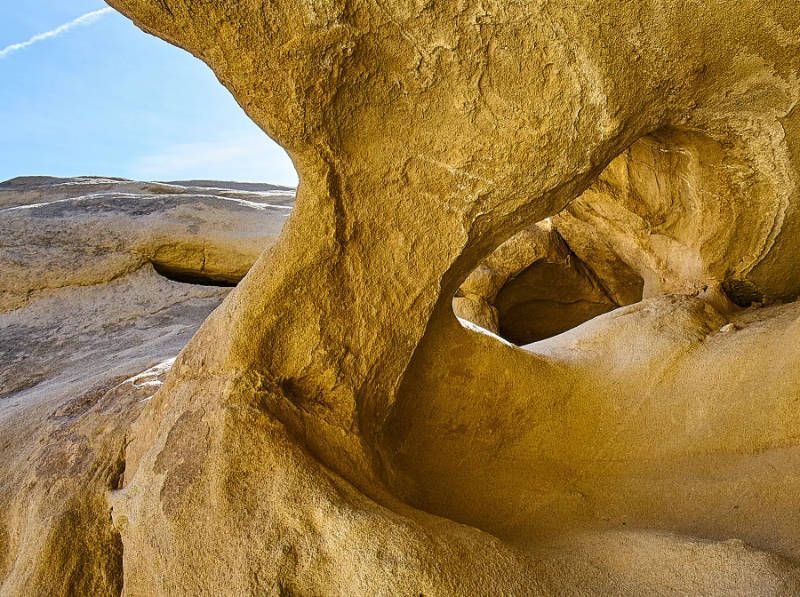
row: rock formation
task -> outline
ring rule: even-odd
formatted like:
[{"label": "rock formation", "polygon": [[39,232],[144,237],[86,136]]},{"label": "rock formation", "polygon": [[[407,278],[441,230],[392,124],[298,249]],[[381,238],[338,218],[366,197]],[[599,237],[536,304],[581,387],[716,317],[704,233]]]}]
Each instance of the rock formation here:
[{"label": "rock formation", "polygon": [[197,275],[213,282],[234,284],[242,278],[262,250],[274,242],[293,206],[293,190],[267,187],[256,191],[158,183],[140,183],[108,179],[41,179],[21,178],[0,185],[0,233],[4,240],[0,246],[3,276],[0,280],[0,311],[17,308],[44,293],[71,286],[90,286],[115,280],[149,263],[166,275],[176,277]]},{"label": "rock formation", "polygon": [[[0,459],[0,594],[71,595],[119,593],[122,586],[122,544],[110,521],[107,491],[118,483],[123,470],[127,429],[158,389],[172,361],[204,319],[231,290],[218,280],[236,280],[245,272],[260,251],[271,244],[293,205],[293,191],[266,187],[244,191],[222,182],[209,189],[193,183],[158,184],[106,179],[23,179],[0,184]],[[195,283],[174,282],[175,276]]]},{"label": "rock formation", "polygon": [[587,225],[572,231],[571,240],[585,250],[586,256],[596,262],[606,276],[603,280],[569,248],[561,234],[549,220],[524,229],[502,244],[472,271],[459,288],[453,301],[454,312],[459,318],[467,320],[518,344],[525,344],[556,335],[617,307],[634,303],[642,298],[642,279],[616,252],[606,250],[605,259],[597,260],[596,255],[606,242],[598,240]]},{"label": "rock formation", "polygon": [[[159,0],[112,0],[135,23],[204,59],[257,124],[289,151],[300,176],[296,207],[278,239],[198,330],[142,413],[115,417],[113,395],[96,403],[125,429],[124,448],[94,466],[93,486],[64,486],[63,504],[77,499],[93,527],[76,515],[47,517],[41,488],[15,476],[9,483],[32,492],[4,522],[4,592],[23,593],[27,587],[130,594],[472,594],[703,593],[792,594],[800,591],[799,326],[798,208],[800,16],[784,2],[578,2],[567,7],[545,2],[412,3]],[[461,284],[502,242],[548,217],[589,277],[614,306],[645,298],[523,349],[459,325],[451,304]],[[104,419],[82,417],[70,433],[91,445],[103,445]],[[82,551],[42,538],[79,536]],[[66,586],[50,570],[71,570]],[[18,476],[36,456],[11,466]]]}]

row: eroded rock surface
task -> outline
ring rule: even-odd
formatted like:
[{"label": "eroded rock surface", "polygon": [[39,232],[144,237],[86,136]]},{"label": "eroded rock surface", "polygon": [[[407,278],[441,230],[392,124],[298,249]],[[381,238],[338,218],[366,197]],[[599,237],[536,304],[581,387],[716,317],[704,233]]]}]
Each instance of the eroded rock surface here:
[{"label": "eroded rock surface", "polygon": [[[112,0],[134,22],[204,59],[257,123],[290,152],[300,176],[296,207],[279,238],[193,336],[157,392],[127,430],[123,473],[105,477],[109,501],[92,506],[111,518],[102,531],[123,551],[112,566],[89,550],[73,567],[112,591],[122,587],[127,594],[627,594],[701,593],[793,594],[800,591],[797,342],[797,303],[740,311],[736,305],[795,299],[800,288],[797,171],[800,17],[786,2],[579,2],[563,7],[545,2],[414,3],[160,0]],[[523,350],[458,325],[451,303],[462,282],[506,240],[546,217],[615,303],[613,292],[641,279],[644,299]],[[54,548],[28,561],[26,582],[47,586],[46,568],[69,567],[71,551]],[[53,527],[35,512],[5,534],[11,538]],[[7,574],[4,591],[22,592],[22,579]],[[13,549],[33,554],[41,543],[26,538]],[[596,251],[580,239],[606,240]]]},{"label": "eroded rock surface", "polygon": [[99,178],[69,179],[23,178],[6,181],[0,188],[0,256],[3,274],[0,280],[0,312],[24,306],[30,299],[61,288],[93,285],[110,281],[135,271],[149,263],[165,274],[176,277],[196,275],[209,281],[234,284],[242,278],[258,255],[276,239],[293,206],[294,190],[265,185],[258,190],[212,187],[210,182],[202,186],[126,181]]},{"label": "eroded rock surface", "polygon": [[597,263],[605,278],[601,279],[586,262],[577,257],[548,219],[521,231],[502,244],[469,275],[461,285],[453,301],[453,308],[456,315],[520,345],[554,336],[617,307],[634,303],[642,298],[642,278],[612,251],[601,252],[606,245],[605,240],[594,235],[590,230],[583,229],[571,236],[583,248],[590,263]]},{"label": "eroded rock surface", "polygon": [[[0,570],[3,594],[118,594],[122,588],[122,543],[111,523],[107,494],[120,485],[128,427],[159,388],[174,359],[199,326],[231,289],[215,285],[217,280],[239,280],[260,250],[272,243],[293,203],[293,190],[263,188],[243,194],[225,182],[210,188],[100,179],[27,179],[0,184],[3,206],[0,212],[0,263],[2,294],[0,321]],[[178,283],[157,272],[153,265],[189,275],[201,283]]]}]

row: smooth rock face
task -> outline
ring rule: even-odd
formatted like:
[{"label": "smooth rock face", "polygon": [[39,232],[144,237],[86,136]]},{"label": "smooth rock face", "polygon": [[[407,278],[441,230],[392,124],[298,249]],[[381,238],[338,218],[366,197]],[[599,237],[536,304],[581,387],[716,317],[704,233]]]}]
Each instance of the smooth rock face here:
[{"label": "smooth rock face", "polygon": [[[73,588],[138,595],[207,594],[797,594],[800,590],[798,309],[796,303],[759,308],[753,302],[793,301],[800,290],[798,215],[800,15],[788,2],[578,2],[563,7],[544,2],[413,3],[162,0],[112,0],[134,22],[204,59],[257,123],[291,153],[300,177],[296,206],[279,238],[193,336],[156,393],[128,428],[114,465],[98,468],[93,488],[64,484],[63,504],[76,500],[100,522],[67,526],[87,548],[76,551],[41,538],[65,536],[37,499],[20,498],[25,513],[5,517],[5,592],[23,594],[30,587],[64,591],[49,570],[75,570]],[[451,305],[459,287],[506,239],[547,217],[615,304],[624,304],[639,280],[645,299],[522,350],[459,325]],[[49,494],[15,477],[5,485],[42,499]],[[75,436],[103,446],[88,430],[110,429],[87,419]],[[101,412],[120,401],[98,400]]]},{"label": "smooth rock face", "polygon": [[[159,388],[174,359],[199,326],[231,289],[215,285],[220,280],[239,280],[262,249],[272,243],[293,203],[293,190],[264,188],[243,194],[227,182],[209,188],[99,179],[25,179],[1,183],[0,240],[0,468],[0,572],[3,594],[118,594],[122,587],[122,543],[111,523],[107,492],[118,487],[124,467],[124,452],[129,426]],[[158,273],[154,267],[183,272],[204,284],[178,283]]]},{"label": "smooth rock face", "polygon": [[[718,139],[699,131],[685,131],[666,128],[640,139],[614,160],[593,185],[553,221],[573,251],[597,264],[598,276],[613,279],[622,273],[614,262],[602,267],[600,244],[644,278],[644,297],[671,292],[690,293],[721,286],[736,304],[746,306],[755,301],[794,300],[798,294],[797,240],[792,163],[794,148],[788,136],[786,146],[777,143],[768,150],[747,152],[746,144],[757,146],[784,135],[783,124],[791,120],[792,110],[772,124],[766,115],[751,115],[753,126],[766,128],[766,139]],[[758,168],[757,161],[774,160],[770,168]]]},{"label": "smooth rock face", "polygon": [[0,250],[3,276],[0,280],[0,311],[19,308],[32,299],[53,290],[73,286],[89,286],[114,280],[149,263],[166,274],[178,277],[195,273],[211,282],[236,283],[244,276],[260,252],[275,241],[293,205],[293,190],[266,186],[257,191],[157,183],[142,183],[99,178],[71,179],[22,178],[0,184]]}]

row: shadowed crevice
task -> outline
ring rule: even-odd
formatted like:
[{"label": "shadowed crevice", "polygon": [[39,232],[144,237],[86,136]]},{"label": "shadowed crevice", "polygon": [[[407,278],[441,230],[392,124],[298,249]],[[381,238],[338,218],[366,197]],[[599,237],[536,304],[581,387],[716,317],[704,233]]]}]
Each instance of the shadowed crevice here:
[{"label": "shadowed crevice", "polygon": [[226,277],[209,275],[202,272],[192,271],[168,266],[154,261],[152,264],[155,271],[160,275],[172,281],[180,283],[205,286],[228,287],[235,287],[240,280]]}]

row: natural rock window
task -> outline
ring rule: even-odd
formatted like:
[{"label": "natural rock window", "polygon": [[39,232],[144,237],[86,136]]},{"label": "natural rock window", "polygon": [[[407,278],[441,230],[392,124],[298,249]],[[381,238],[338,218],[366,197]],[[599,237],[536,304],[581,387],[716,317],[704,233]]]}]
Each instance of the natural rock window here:
[{"label": "natural rock window", "polygon": [[[457,291],[452,307],[457,315],[520,345],[551,337],[620,306],[632,304],[644,298],[673,293],[688,295],[715,292],[721,299],[742,307],[778,300],[793,300],[797,294],[797,282],[785,278],[767,280],[751,271],[759,263],[758,248],[774,234],[769,220],[761,221],[735,201],[746,177],[754,176],[750,166],[739,162],[711,138],[696,131],[667,128],[642,138],[616,158],[582,195],[558,214],[515,235],[476,268]],[[749,188],[756,193],[765,192],[753,183]],[[787,260],[778,251],[773,259]]]},{"label": "natural rock window", "polygon": [[[548,219],[522,231],[503,244],[472,273],[459,288],[453,301],[454,311],[459,318],[470,321],[518,345],[523,345],[551,337],[620,306],[637,302],[642,296],[642,280],[623,260],[612,254],[604,256],[607,260],[597,264],[606,272],[613,271],[613,277],[605,282],[582,260],[572,251],[554,225],[552,219]],[[590,259],[602,256],[593,239],[581,238],[579,242]]]}]

